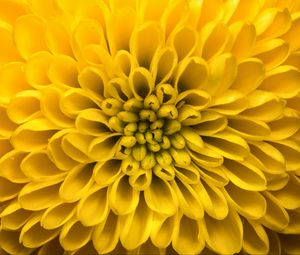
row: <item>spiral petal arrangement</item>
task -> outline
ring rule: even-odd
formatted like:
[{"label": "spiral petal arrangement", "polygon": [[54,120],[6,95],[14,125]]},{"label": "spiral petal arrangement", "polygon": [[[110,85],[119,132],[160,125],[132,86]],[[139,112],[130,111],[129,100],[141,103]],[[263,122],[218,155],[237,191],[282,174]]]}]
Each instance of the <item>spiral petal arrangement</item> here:
[{"label": "spiral petal arrangement", "polygon": [[300,254],[300,0],[292,0],[41,0],[0,0],[0,254],[198,254]]}]

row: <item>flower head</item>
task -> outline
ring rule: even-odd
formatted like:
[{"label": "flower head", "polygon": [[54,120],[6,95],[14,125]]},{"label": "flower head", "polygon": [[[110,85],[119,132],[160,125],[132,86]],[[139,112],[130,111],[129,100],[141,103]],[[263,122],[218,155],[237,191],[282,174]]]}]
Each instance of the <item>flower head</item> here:
[{"label": "flower head", "polygon": [[300,2],[296,0],[281,1],[271,0],[121,0],[0,0],[0,220],[0,249],[10,254],[61,254],[66,251],[71,254],[139,253],[144,254],[195,254],[213,252],[224,254],[240,253],[261,254],[299,253],[300,225],[300,44],[297,34],[300,30]]}]

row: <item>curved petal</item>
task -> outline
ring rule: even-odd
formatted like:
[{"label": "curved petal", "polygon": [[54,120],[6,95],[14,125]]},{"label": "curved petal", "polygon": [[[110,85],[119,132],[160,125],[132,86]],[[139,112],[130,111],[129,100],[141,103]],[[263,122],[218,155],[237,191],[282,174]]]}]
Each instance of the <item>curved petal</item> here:
[{"label": "curved petal", "polygon": [[44,182],[56,180],[62,180],[66,173],[57,168],[54,163],[50,160],[46,152],[47,151],[35,151],[30,153],[24,158],[20,164],[20,167],[25,175],[32,181],[40,181]]},{"label": "curved petal", "polygon": [[122,216],[120,220],[121,222],[121,227],[120,240],[124,248],[128,250],[131,250],[136,248],[146,241],[149,237],[151,232],[153,219],[153,212],[148,207],[142,195],[141,194],[138,205],[135,210],[135,211],[127,215]]},{"label": "curved petal", "polygon": [[257,90],[249,94],[247,98],[249,103],[247,109],[246,109],[240,114],[242,115],[250,118],[259,120],[267,122],[270,121],[274,120],[281,116],[283,114],[283,110],[285,106],[285,101],[279,98],[279,97],[268,91]]},{"label": "curved petal", "polygon": [[78,78],[77,80],[78,72],[78,65],[76,61],[72,58],[70,56],[64,55],[60,55],[53,57],[48,70],[48,76],[51,82],[55,84],[61,85],[68,88],[71,87],[78,87]]},{"label": "curved petal", "polygon": [[19,192],[18,200],[22,208],[27,209],[25,210],[38,211],[50,207],[57,203],[61,200],[59,197],[59,189],[60,183],[54,182],[37,183],[32,182],[25,185],[23,189]]},{"label": "curved petal", "polygon": [[72,119],[64,113],[63,112],[60,106],[60,102],[62,95],[62,91],[56,88],[52,87],[48,87],[44,89],[43,88],[40,103],[40,108],[43,114],[48,119],[52,121],[52,122],[60,127],[65,127],[63,128],[72,127],[74,124],[74,120]]},{"label": "curved petal", "polygon": [[207,245],[214,251],[218,253],[228,254],[232,254],[240,251],[242,247],[243,237],[243,228],[241,220],[238,214],[232,209],[230,209],[227,216],[223,220],[219,220],[212,218],[208,215],[206,215],[202,222],[204,230],[204,234]]},{"label": "curved petal", "polygon": [[107,196],[107,189],[105,188],[100,188],[99,190],[98,186],[96,189],[92,189],[82,198],[78,204],[77,211],[77,217],[81,223],[85,226],[93,226],[98,224],[104,221],[108,215],[109,213],[109,208]]},{"label": "curved petal", "polygon": [[43,20],[37,16],[29,14],[20,17],[17,19],[14,28],[14,40],[19,53],[22,57],[26,59],[34,53],[40,51],[47,50],[45,39],[45,24]]},{"label": "curved petal", "polygon": [[116,181],[116,180],[119,176],[121,172],[121,165],[123,161],[112,159],[107,161],[102,162],[98,162],[95,166],[93,172],[93,176],[96,182],[101,186],[108,186]]},{"label": "curved petal", "polygon": [[29,84],[35,88],[42,88],[47,86],[51,84],[51,82],[49,79],[48,74],[48,70],[53,57],[50,53],[46,51],[41,51],[43,52],[38,52],[30,56],[26,63],[25,69],[25,73],[26,79]]},{"label": "curved petal", "polygon": [[180,254],[200,254],[203,249],[205,245],[205,241],[203,236],[202,233],[200,225],[196,220],[191,219],[184,215],[182,215],[179,219],[178,225],[176,227],[172,243],[173,248]]},{"label": "curved petal", "polygon": [[62,227],[59,238],[60,243],[65,250],[76,250],[82,247],[90,241],[92,234],[93,228],[91,227],[87,227],[83,226],[80,222],[75,219],[71,219]]},{"label": "curved petal", "polygon": [[12,254],[27,254],[31,252],[33,250],[25,247],[24,246],[24,245],[19,242],[19,232],[13,231],[7,231],[2,229],[0,233],[0,241],[1,249],[2,249],[6,252]]},{"label": "curved petal", "polygon": [[227,185],[229,181],[229,179],[223,169],[219,167],[212,167],[202,166],[201,170],[199,167],[200,177],[206,182],[211,184],[217,187],[223,187]]},{"label": "curved petal", "polygon": [[209,80],[206,85],[203,89],[209,93],[211,95],[220,95],[230,87],[236,78],[237,74],[237,65],[235,57],[232,54],[228,53],[224,53],[224,54],[216,56],[216,57],[212,59],[209,63],[210,73]]},{"label": "curved petal", "polygon": [[287,211],[289,215],[289,223],[287,227],[283,230],[283,233],[288,234],[298,234],[300,230],[300,213],[299,209],[295,209],[297,210],[287,210]]},{"label": "curved petal", "polygon": [[228,177],[234,184],[243,189],[245,189],[253,191],[261,191],[266,189],[267,181],[262,171],[253,164],[246,160],[240,162],[232,160],[226,159],[224,162],[224,168],[225,172]]},{"label": "curved petal", "polygon": [[215,167],[222,165],[223,161],[223,157],[218,153],[211,149],[206,147],[204,147],[198,152],[197,152],[189,150],[188,151],[191,158],[195,164],[200,166]]},{"label": "curved petal", "polygon": [[139,203],[139,197],[140,192],[132,188],[130,184],[127,176],[120,176],[108,189],[108,196],[110,208],[112,209],[115,214],[120,215],[131,213],[135,210]]},{"label": "curved petal", "polygon": [[236,210],[242,215],[248,219],[257,219],[263,217],[266,211],[266,208],[267,204],[265,198],[258,192],[245,190],[238,187],[231,183],[230,183],[224,188],[226,192],[227,198],[233,205]]},{"label": "curved petal", "polygon": [[291,50],[292,51],[298,50],[300,47],[300,42],[298,36],[294,36],[298,33],[300,25],[300,17],[299,13],[294,13],[296,14],[292,14],[292,24],[290,28],[282,37],[284,40],[288,42]]},{"label": "curved petal", "polygon": [[79,164],[79,165],[75,167],[71,170],[70,171],[62,183],[59,190],[59,196],[63,199],[69,202],[77,201],[78,200],[83,197],[86,192],[90,189],[94,182],[93,178],[92,177],[94,164]]},{"label": "curved petal", "polygon": [[156,51],[156,53],[153,57],[150,67],[150,69],[151,73],[155,80],[156,85],[157,84],[161,84],[168,81],[172,76],[175,70],[175,68],[177,64],[178,58],[176,53],[174,49],[170,47],[162,47]]},{"label": "curved petal", "polygon": [[264,229],[261,225],[248,219],[243,221],[243,249],[249,254],[267,254],[269,250],[269,240],[265,230]]},{"label": "curved petal", "polygon": [[49,242],[45,244],[39,249],[38,254],[39,255],[46,255],[50,253],[58,254],[62,254],[64,251],[64,250],[61,246],[59,242],[59,238],[55,238]]},{"label": "curved petal", "polygon": [[205,212],[211,217],[218,220],[222,220],[227,217],[228,213],[228,206],[227,201],[225,197],[219,188],[204,181],[198,183],[194,185],[192,185],[194,192],[199,195],[198,196]]},{"label": "curved petal", "polygon": [[174,83],[175,88],[179,93],[187,90],[194,89],[198,89],[204,86],[204,85],[207,81],[208,77],[208,68],[206,63],[202,58],[198,57],[188,57],[190,58],[185,58],[178,66],[178,68],[175,74]]},{"label": "curved petal", "polygon": [[223,131],[213,135],[211,135],[208,137],[203,137],[204,143],[205,141],[205,146],[223,156],[230,159],[237,160],[243,160],[249,153],[249,147],[246,141],[242,138],[230,132],[227,131]]},{"label": "curved petal", "polygon": [[162,29],[159,24],[151,21],[149,22],[145,22],[138,30],[133,32],[130,42],[130,51],[136,58],[138,62],[141,67],[149,68],[153,57],[158,48],[161,46],[164,39]]},{"label": "curved petal", "polygon": [[205,109],[208,105],[210,101],[210,95],[204,91],[202,90],[190,89],[179,94],[176,100],[176,104],[180,104],[180,102],[184,101],[186,104],[191,105],[194,109],[199,110]]},{"label": "curved petal", "polygon": [[17,124],[12,121],[8,116],[7,113],[6,106],[0,104],[0,116],[1,120],[0,133],[1,136],[6,139],[10,139],[12,134],[17,127]]},{"label": "curved petal", "polygon": [[58,127],[50,122],[49,120],[45,119],[34,119],[23,124],[16,129],[13,134],[11,138],[11,142],[15,148],[22,151],[26,151],[30,152],[34,149],[41,149],[45,148],[48,143],[48,139],[57,131]]},{"label": "curved petal", "polygon": [[266,213],[263,218],[262,217],[259,221],[260,223],[274,231],[281,231],[287,227],[289,222],[289,216],[286,210],[278,204],[278,203],[269,193],[265,192],[264,195],[267,202],[267,208]]},{"label": "curved petal", "polygon": [[153,223],[150,238],[151,236],[151,240],[155,246],[161,248],[165,248],[169,246],[173,238],[175,228],[178,223],[178,214],[169,217],[165,216],[163,216],[160,214],[154,214],[153,221]]},{"label": "curved petal", "polygon": [[292,66],[284,65],[282,65],[268,72],[265,79],[262,83],[259,88],[263,90],[269,91],[280,97],[285,98],[291,98],[295,96],[300,92],[300,88],[298,85],[300,81],[300,71],[296,68]]},{"label": "curved petal", "polygon": [[73,215],[75,214],[76,210],[76,203],[61,203],[61,202],[53,205],[46,209],[42,215],[40,223],[43,228],[48,229],[56,229],[60,227],[70,220]]},{"label": "curved petal", "polygon": [[149,208],[153,210],[155,212],[169,216],[173,215],[177,212],[178,206],[177,199],[175,193],[173,189],[168,182],[165,181],[159,178],[152,178],[151,184],[148,188],[144,190],[144,194],[145,200]]},{"label": "curved petal", "polygon": [[262,61],[256,58],[248,58],[243,60],[238,64],[237,69],[237,76],[235,80],[231,86],[231,90],[232,89],[236,90],[244,94],[247,94],[255,90],[262,82],[265,76],[265,69],[264,65]]},{"label": "curved petal", "polygon": [[137,100],[142,100],[145,98],[150,95],[153,90],[154,86],[154,82],[152,77],[149,71],[146,69],[142,67],[136,67],[132,72],[129,77],[129,85],[133,94]]},{"label": "curved petal", "polygon": [[257,43],[254,49],[253,55],[264,63],[266,70],[271,70],[271,69],[276,67],[283,63],[287,58],[290,52],[289,44],[285,41],[280,39],[269,39],[271,40],[260,41]]},{"label": "curved petal", "polygon": [[19,239],[22,244],[26,247],[31,248],[36,248],[43,245],[47,243],[56,237],[59,233],[59,229],[55,229],[51,230],[45,229],[40,225],[40,215],[36,215],[29,219],[28,221],[23,227],[21,231]]},{"label": "curved petal", "polygon": [[196,192],[192,187],[192,186],[183,182],[178,179],[174,180],[176,181],[171,181],[171,185],[174,190],[176,193],[178,199],[179,205],[184,215],[185,215],[193,219],[198,220],[202,218],[204,214],[204,212],[201,201],[198,194]]},{"label": "curved petal", "polygon": [[24,183],[28,182],[28,178],[27,177],[22,170],[20,166],[22,161],[26,157],[26,153],[25,153],[18,151],[12,150],[0,157],[0,176],[5,178],[14,183]]},{"label": "curved petal", "polygon": [[117,244],[118,243],[121,229],[120,226],[120,220],[118,216],[117,216],[112,212],[110,212],[110,213],[105,221],[95,227],[92,238],[93,244],[98,253],[103,254],[113,251]]},{"label": "curved petal", "polygon": [[191,164],[185,167],[175,166],[175,173],[176,177],[180,179],[182,181],[189,184],[194,184],[200,181],[200,172],[198,168],[193,164]]},{"label": "curved petal", "polygon": [[6,201],[11,199],[17,196],[18,196],[18,194],[22,188],[23,186],[23,184],[21,184],[13,183],[6,179],[7,178],[0,177],[0,201]]}]

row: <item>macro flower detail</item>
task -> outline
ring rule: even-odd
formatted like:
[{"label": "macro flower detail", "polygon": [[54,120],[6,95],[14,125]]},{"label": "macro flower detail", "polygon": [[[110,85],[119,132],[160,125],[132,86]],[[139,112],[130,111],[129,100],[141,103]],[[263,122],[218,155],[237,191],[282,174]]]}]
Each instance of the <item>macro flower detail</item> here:
[{"label": "macro flower detail", "polygon": [[294,0],[80,0],[0,0],[0,254],[164,254],[300,254],[300,53],[300,0]]}]

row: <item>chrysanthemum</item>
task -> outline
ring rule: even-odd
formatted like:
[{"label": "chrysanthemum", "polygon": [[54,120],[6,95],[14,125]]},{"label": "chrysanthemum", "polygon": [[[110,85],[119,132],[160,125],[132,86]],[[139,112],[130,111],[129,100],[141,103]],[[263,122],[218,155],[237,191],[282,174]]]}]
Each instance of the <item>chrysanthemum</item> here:
[{"label": "chrysanthemum", "polygon": [[0,253],[17,254],[139,254],[209,254],[213,253],[230,254],[242,252],[249,254],[300,254],[300,0],[62,0],[0,0]]}]

